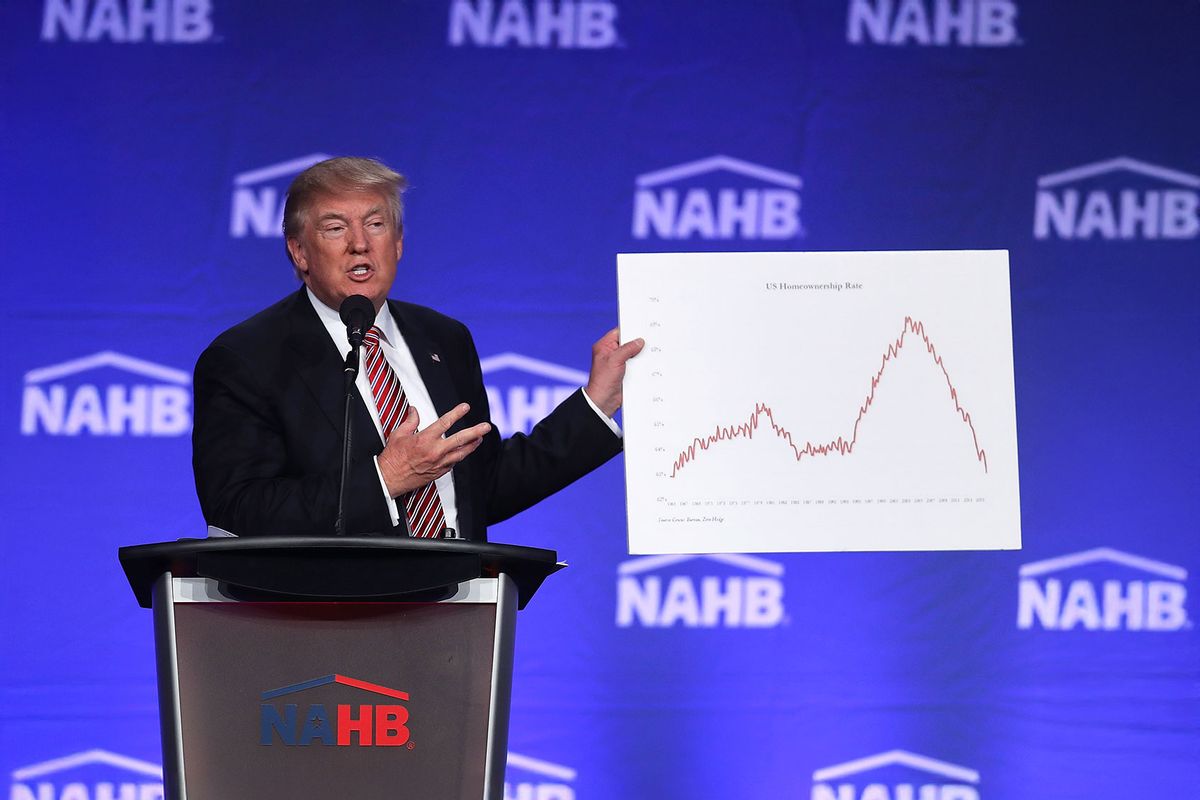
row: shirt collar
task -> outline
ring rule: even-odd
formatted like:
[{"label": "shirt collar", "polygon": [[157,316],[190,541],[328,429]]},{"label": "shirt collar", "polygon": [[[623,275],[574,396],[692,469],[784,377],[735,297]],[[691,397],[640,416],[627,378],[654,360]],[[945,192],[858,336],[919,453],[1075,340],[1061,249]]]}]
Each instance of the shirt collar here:
[{"label": "shirt collar", "polygon": [[[335,340],[344,344],[343,350],[348,351],[349,347],[345,337],[345,326],[341,321],[339,312],[323,302],[306,286],[305,291],[314,309],[327,329],[331,331],[340,331],[340,339],[335,335]],[[381,330],[383,340],[394,347],[399,346],[400,342],[397,327],[386,300],[384,304],[377,314],[373,325]]]}]

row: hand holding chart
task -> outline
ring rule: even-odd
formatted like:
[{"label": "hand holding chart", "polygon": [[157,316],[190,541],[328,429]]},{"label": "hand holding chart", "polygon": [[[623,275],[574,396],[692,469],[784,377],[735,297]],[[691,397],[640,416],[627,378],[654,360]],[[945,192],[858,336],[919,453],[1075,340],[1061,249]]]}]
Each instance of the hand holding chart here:
[{"label": "hand holding chart", "polygon": [[624,413],[630,550],[635,553],[768,552],[831,550],[1014,549],[1020,546],[1015,418],[1007,253],[995,251],[954,252],[646,254],[618,256],[622,338],[645,337],[647,348],[627,366]]}]

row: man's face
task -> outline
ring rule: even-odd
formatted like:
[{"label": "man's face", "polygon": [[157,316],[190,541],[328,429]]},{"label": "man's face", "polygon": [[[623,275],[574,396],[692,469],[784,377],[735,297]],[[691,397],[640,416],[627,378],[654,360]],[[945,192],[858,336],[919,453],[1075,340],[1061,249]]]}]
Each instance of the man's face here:
[{"label": "man's face", "polygon": [[306,285],[325,304],[336,310],[347,296],[358,294],[364,295],[372,301],[377,311],[382,307],[396,275],[398,261],[402,253],[402,237],[391,214],[386,196],[368,192],[346,192],[317,196],[309,207],[299,236],[288,240],[288,248]]}]

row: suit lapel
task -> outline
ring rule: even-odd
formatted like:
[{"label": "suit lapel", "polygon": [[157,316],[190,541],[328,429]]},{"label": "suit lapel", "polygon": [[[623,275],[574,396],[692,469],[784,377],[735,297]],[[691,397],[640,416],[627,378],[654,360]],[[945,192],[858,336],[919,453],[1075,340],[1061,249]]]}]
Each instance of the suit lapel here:
[{"label": "suit lapel", "polygon": [[[340,437],[342,433],[344,417],[343,360],[302,287],[295,297],[288,314],[290,329],[288,343],[296,363],[296,373],[308,388],[329,423]],[[355,387],[354,448],[355,452],[367,445],[366,450],[372,455],[377,454],[383,446],[363,400]]]},{"label": "suit lapel", "polygon": [[[422,380],[439,416],[443,415],[461,400],[456,394],[445,357],[427,331],[422,330],[403,314],[397,304],[389,301],[389,306],[394,319],[420,373]],[[461,426],[457,425],[450,430],[456,430]]]}]

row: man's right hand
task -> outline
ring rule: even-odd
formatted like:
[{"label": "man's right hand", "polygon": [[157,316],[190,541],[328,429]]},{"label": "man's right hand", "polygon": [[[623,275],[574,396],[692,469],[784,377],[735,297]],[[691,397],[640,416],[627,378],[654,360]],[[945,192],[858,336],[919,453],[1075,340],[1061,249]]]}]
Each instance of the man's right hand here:
[{"label": "man's right hand", "polygon": [[416,409],[411,406],[398,427],[392,432],[384,449],[378,456],[379,468],[391,497],[397,497],[422,487],[445,474],[477,448],[491,428],[490,423],[481,423],[443,438],[447,430],[470,410],[469,404],[461,403],[422,431],[417,432],[419,421]]}]

